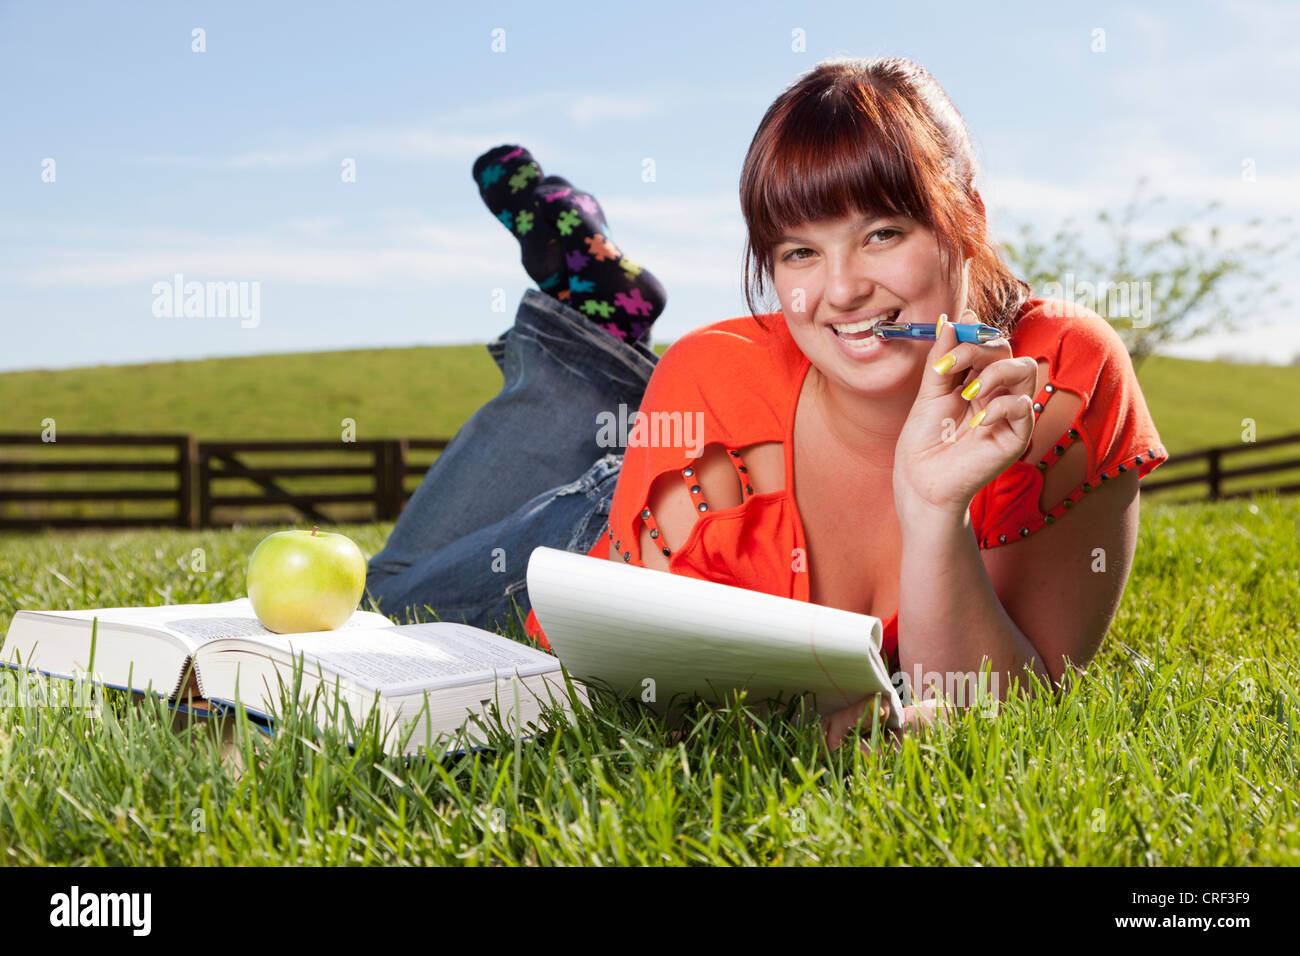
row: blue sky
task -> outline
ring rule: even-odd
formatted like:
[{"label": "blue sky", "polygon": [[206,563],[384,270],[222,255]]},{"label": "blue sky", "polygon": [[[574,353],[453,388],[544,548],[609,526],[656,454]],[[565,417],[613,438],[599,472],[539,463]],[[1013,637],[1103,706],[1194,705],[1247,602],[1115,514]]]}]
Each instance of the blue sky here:
[{"label": "blue sky", "polygon": [[[1300,208],[1300,126],[1291,97],[1300,86],[1300,14],[1296,6],[1255,2],[1094,5],[855,3],[464,4],[460,3],[0,3],[0,83],[5,127],[0,152],[0,370],[67,367],[257,353],[487,341],[507,327],[527,280],[513,238],[485,211],[469,174],[475,156],[500,142],[527,144],[547,173],[559,173],[600,198],[619,246],[662,278],[670,296],[655,341],[744,311],[740,279],[743,227],[736,195],[740,164],[763,111],[784,86],[825,56],[904,55],[926,65],[945,86],[973,132],[983,166],[980,182],[997,234],[1028,220],[1049,232],[1067,216],[1086,222],[1102,207],[1118,209],[1141,174],[1149,175],[1169,217],[1218,197],[1229,242],[1248,219]],[[254,328],[236,318],[155,316],[153,285],[180,273],[188,280],[258,282],[261,314]],[[1224,351],[1280,362],[1300,351],[1300,322],[1276,314],[1241,317],[1256,330],[1233,338],[1205,338],[1171,353],[1207,358]],[[1096,29],[1105,30],[1105,52],[1092,51]],[[346,160],[355,161],[355,182],[342,181]],[[1244,160],[1254,162],[1255,181],[1242,181]],[[195,28],[202,29],[205,52],[193,51]],[[796,29],[804,32],[806,50],[792,49]]]}]

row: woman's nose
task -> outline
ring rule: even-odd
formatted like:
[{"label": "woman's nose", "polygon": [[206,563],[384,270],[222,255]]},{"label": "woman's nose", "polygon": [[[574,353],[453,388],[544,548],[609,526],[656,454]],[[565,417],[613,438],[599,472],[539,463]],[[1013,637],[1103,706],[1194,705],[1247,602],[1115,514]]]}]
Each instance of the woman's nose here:
[{"label": "woman's nose", "polygon": [[844,255],[831,257],[828,262],[826,278],[825,296],[827,303],[838,311],[851,311],[863,300],[869,297],[874,289],[874,281],[867,272],[867,267],[856,257]]}]

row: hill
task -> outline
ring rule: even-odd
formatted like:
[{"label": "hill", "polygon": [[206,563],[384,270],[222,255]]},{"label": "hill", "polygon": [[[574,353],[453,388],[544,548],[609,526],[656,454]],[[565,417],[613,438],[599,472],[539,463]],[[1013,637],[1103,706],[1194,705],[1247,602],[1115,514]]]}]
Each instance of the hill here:
[{"label": "hill", "polygon": [[[501,374],[481,344],[296,353],[69,369],[0,373],[0,431],[39,433],[43,419],[54,418],[59,432],[190,432],[200,439],[339,438],[344,418],[355,420],[355,438],[446,437],[501,388]],[[1257,440],[1300,431],[1300,368],[1199,361],[1156,356],[1142,364],[1138,377],[1162,438],[1171,453],[1241,443],[1246,422],[1253,421]],[[1240,464],[1294,456],[1294,448],[1252,455]],[[1165,466],[1152,479],[1176,477],[1179,466]],[[42,487],[74,487],[52,479]],[[105,477],[100,486],[122,485]]]}]

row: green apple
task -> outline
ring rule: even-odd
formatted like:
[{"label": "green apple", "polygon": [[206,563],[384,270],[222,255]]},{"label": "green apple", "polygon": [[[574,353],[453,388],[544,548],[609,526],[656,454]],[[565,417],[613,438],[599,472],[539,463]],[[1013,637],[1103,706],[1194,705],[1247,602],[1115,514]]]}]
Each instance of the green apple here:
[{"label": "green apple", "polygon": [[262,540],[251,555],[247,572],[247,594],[257,616],[264,626],[275,633],[298,633],[336,629],[345,623],[356,610],[365,586],[367,560],[355,542],[343,534],[321,533],[314,526],[311,531],[293,530],[273,533]]}]

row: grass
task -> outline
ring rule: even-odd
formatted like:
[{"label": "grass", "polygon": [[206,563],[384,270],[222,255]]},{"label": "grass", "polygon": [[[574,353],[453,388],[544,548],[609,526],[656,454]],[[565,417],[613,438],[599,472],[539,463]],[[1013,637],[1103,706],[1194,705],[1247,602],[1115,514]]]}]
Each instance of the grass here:
[{"label": "grass", "polygon": [[[300,353],[0,374],[1,430],[40,434],[44,420],[53,419],[58,433],[109,431],[191,433],[201,440],[299,438],[340,440],[345,418],[353,421],[356,440],[396,437],[448,437],[501,387],[501,374],[482,345]],[[1243,430],[1252,422],[1257,440],[1296,432],[1294,409],[1300,405],[1300,368],[1206,362],[1155,356],[1141,366],[1139,380],[1165,446],[1173,453],[1212,446],[1251,447],[1243,441]],[[98,473],[0,474],[0,489],[157,488],[175,488],[175,474]],[[170,501],[66,502],[0,502],[0,517],[155,515],[174,514]],[[6,458],[76,459],[175,458],[169,449],[91,449],[54,443],[4,449]],[[370,464],[340,441],[338,451],[315,453],[245,453],[240,459],[250,466]],[[371,478],[364,475],[326,478],[302,476],[280,480],[289,492],[370,492]],[[219,505],[215,517],[219,522],[295,522],[299,516],[285,505],[241,510]],[[1300,468],[1223,482],[1223,492],[1300,482]],[[1294,445],[1227,457],[1225,469],[1296,459]],[[369,504],[334,503],[320,508],[334,522],[362,521],[373,512]],[[259,494],[262,490],[247,480],[225,479],[216,486],[216,495]],[[1164,465],[1151,479],[1160,481],[1204,472],[1204,464]],[[1164,500],[1181,501],[1205,497],[1204,484],[1163,491]],[[415,450],[409,464],[426,467],[437,457],[434,451]],[[419,486],[419,473],[406,478],[409,492]]]},{"label": "grass", "polygon": [[[203,440],[258,438],[339,438],[342,418],[355,419],[358,439],[393,437],[447,437],[501,387],[500,373],[482,344],[281,354],[57,370],[40,370],[0,373],[0,406],[5,412],[2,429],[39,433],[44,418],[54,418],[60,431],[188,432]],[[1297,431],[1294,410],[1300,403],[1300,366],[1247,365],[1153,356],[1140,365],[1139,382],[1165,443],[1172,451],[1240,442],[1243,418],[1254,420],[1260,438]],[[660,342],[654,350],[661,355],[667,345]]]},{"label": "grass", "polygon": [[[54,420],[57,434],[119,432],[190,433],[200,440],[271,439],[340,439],[344,419],[352,419],[356,440],[398,437],[447,438],[501,387],[502,375],[482,344],[280,354],[71,369],[0,373],[0,430],[41,434],[45,420]],[[0,489],[176,488],[175,473],[53,473],[19,476],[0,474]],[[0,517],[79,516],[155,516],[175,513],[170,501],[72,502],[0,502]],[[173,449],[59,447],[56,443],[3,449],[0,458],[53,460],[176,459]],[[240,459],[253,468],[277,465],[370,465],[341,444],[338,453],[245,453]],[[371,490],[370,476],[323,478],[302,477],[283,479],[281,485],[292,492]],[[223,505],[217,509],[217,520],[293,522],[297,514],[286,507],[264,507],[242,513]],[[337,521],[361,520],[373,513],[368,505],[332,504],[321,509]],[[247,480],[224,480],[215,494],[259,494],[262,489]],[[430,465],[438,453],[418,450],[411,453],[412,465]],[[408,491],[418,486],[419,474],[407,476]],[[654,346],[660,355],[667,345]]]},{"label": "grass", "polygon": [[[526,743],[511,740],[474,755],[408,762],[382,755],[372,735],[362,733],[351,751],[344,736],[294,721],[272,739],[242,724],[173,726],[164,708],[111,693],[98,721],[77,709],[0,708],[0,860],[7,864],[464,864],[874,864],[1185,865],[1300,864],[1300,680],[1300,500],[1263,496],[1249,501],[1179,506],[1146,504],[1129,587],[1100,656],[1061,696],[1014,697],[994,720],[969,711],[955,722],[906,739],[898,752],[877,740],[871,757],[849,745],[829,754],[816,725],[760,715],[742,704],[694,711],[679,737],[633,705],[596,696],[595,707]],[[0,536],[0,623],[18,609],[220,601],[243,595],[243,563],[266,529]],[[390,524],[340,527],[371,554],[384,543]],[[191,571],[194,548],[204,549],[206,571]],[[223,731],[236,759],[222,759]]]},{"label": "grass", "polygon": [[[501,373],[482,344],[275,354],[55,370],[36,370],[0,373],[0,408],[6,409],[3,430],[40,431],[42,418],[51,417],[66,431],[190,432],[202,440],[258,438],[338,438],[343,417],[355,419],[358,439],[397,437],[446,437],[501,388]],[[658,344],[654,350],[661,355],[667,344]],[[502,316],[500,332],[510,320]]]},{"label": "grass", "polygon": [[[1300,863],[1297,730],[1300,639],[1300,499],[1266,496],[1217,504],[1175,505],[1144,495],[1143,523],[1128,589],[1101,654],[1060,697],[1013,698],[992,721],[974,714],[906,740],[898,753],[877,740],[871,758],[848,746],[829,754],[815,725],[760,715],[745,705],[697,710],[677,736],[632,704],[595,697],[595,707],[526,743],[511,740],[474,755],[408,762],[382,755],[371,727],[348,735],[314,729],[298,714],[272,739],[240,720],[185,723],[154,702],[110,691],[98,720],[78,709],[0,707],[0,862],[7,864],[614,864],[618,863],[1220,865]],[[482,345],[298,354],[0,375],[3,429],[37,431],[49,416],[61,431],[183,431],[204,438],[338,438],[343,417],[356,421],[357,438],[448,435],[499,388],[500,376]],[[0,626],[18,609],[216,602],[243,596],[246,559],[268,528],[0,536]],[[1293,410],[1300,402],[1300,369],[1154,358],[1139,370],[1145,397],[1170,452],[1240,442],[1248,420],[1260,439],[1295,431]],[[383,546],[391,523],[338,525],[371,554]],[[1251,459],[1294,457],[1283,448]],[[1165,466],[1153,478],[1176,477],[1178,469]]]}]

